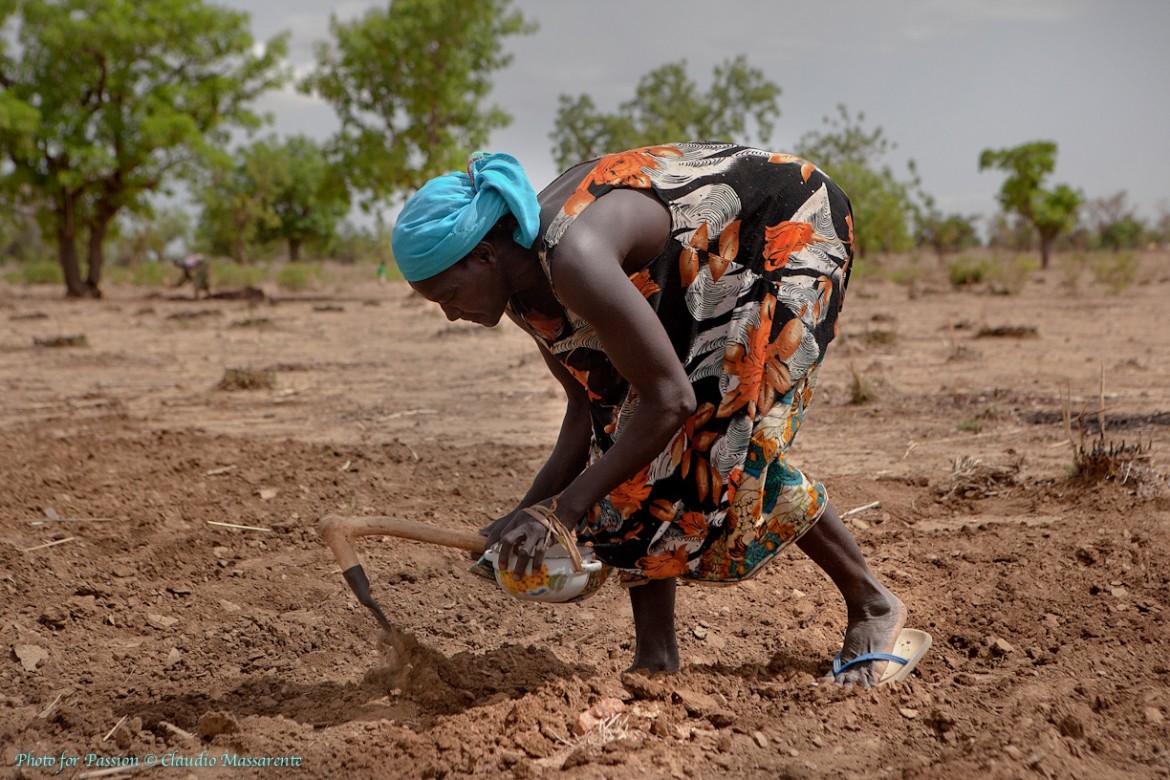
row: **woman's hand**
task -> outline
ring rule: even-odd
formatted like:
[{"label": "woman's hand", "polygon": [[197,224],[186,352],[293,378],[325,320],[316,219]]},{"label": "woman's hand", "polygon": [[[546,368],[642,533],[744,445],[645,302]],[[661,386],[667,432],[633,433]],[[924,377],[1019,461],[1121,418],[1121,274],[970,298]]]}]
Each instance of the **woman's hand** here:
[{"label": "woman's hand", "polygon": [[[539,502],[528,509],[520,510],[492,524],[488,540],[489,546],[499,541],[498,567],[506,569],[521,577],[541,569],[546,551],[560,541],[567,547],[575,548],[575,538],[559,540],[547,521],[542,522],[539,515],[555,514],[556,497]],[[566,528],[571,527],[561,518],[557,518]]]},{"label": "woman's hand", "polygon": [[[513,522],[523,511],[521,507],[519,507],[494,520],[489,524],[479,529],[480,535],[486,537],[486,543],[485,547],[489,549],[494,545],[499,542],[501,537],[511,526]],[[481,556],[473,554],[476,558]]]}]

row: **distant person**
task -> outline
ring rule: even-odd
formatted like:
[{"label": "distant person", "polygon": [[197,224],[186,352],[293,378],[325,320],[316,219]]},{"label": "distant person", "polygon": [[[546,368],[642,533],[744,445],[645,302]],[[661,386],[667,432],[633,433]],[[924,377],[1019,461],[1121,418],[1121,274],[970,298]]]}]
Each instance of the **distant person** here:
[{"label": "distant person", "polygon": [[187,253],[172,262],[182,271],[182,276],[175,286],[180,287],[190,282],[193,286],[195,299],[199,299],[202,293],[205,296],[210,295],[210,262],[200,253]]},{"label": "distant person", "polygon": [[787,455],[813,394],[819,366],[835,333],[853,258],[854,226],[846,194],[812,164],[788,155],[715,142],[648,146],[569,167],[537,196],[516,159],[504,154],[479,154],[464,172],[435,177],[407,202],[391,235],[395,262],[414,290],[440,306],[447,317],[493,327],[505,315],[534,339],[549,369],[564,387],[569,402],[555,447],[516,508],[483,530],[511,578],[539,569],[555,523],[520,510],[536,505],[551,512],[604,562],[618,569],[629,588],[636,638],[632,669],[669,672],[680,667],[674,619],[676,580],[725,584],[747,579],[792,542],[811,557],[840,589],[846,603],[847,627],[830,679],[868,687],[907,676],[931,643],[928,634],[904,628],[906,608],[869,570],[861,552],[819,482],[797,469]]}]

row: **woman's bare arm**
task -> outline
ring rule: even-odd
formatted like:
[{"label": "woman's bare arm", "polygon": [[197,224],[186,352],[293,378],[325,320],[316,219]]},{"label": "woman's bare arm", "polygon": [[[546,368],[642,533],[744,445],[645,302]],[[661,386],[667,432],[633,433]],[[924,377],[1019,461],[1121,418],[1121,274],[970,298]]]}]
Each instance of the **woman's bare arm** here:
[{"label": "woman's bare arm", "polygon": [[594,504],[648,465],[667,445],[696,407],[694,390],[655,311],[626,275],[630,256],[653,256],[669,235],[669,216],[663,204],[630,190],[616,190],[599,199],[577,219],[560,243],[552,267],[553,285],[563,304],[592,325],[609,359],[636,391],[639,403],[616,442],[603,457],[579,474],[560,494],[557,514],[571,526]]}]

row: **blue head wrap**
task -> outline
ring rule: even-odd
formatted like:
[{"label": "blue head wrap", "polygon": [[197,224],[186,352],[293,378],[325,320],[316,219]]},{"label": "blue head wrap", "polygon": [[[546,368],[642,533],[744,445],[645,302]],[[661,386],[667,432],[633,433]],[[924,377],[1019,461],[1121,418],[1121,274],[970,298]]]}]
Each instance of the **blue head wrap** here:
[{"label": "blue head wrap", "polygon": [[468,172],[454,172],[431,179],[407,201],[392,231],[391,241],[394,258],[406,281],[420,281],[439,274],[467,255],[486,235],[501,217],[510,212],[516,219],[519,225],[513,236],[516,242],[527,249],[532,246],[539,229],[539,206],[535,192],[518,161],[510,155],[476,153],[468,164]]}]

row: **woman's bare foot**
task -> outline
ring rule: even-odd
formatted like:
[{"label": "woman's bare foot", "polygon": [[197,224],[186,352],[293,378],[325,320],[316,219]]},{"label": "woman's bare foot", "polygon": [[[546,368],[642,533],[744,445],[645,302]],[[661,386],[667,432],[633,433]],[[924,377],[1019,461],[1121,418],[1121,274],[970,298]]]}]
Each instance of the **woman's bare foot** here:
[{"label": "woman's bare foot", "polygon": [[[868,653],[891,653],[905,622],[906,610],[901,601],[885,588],[881,587],[884,595],[856,609],[850,609],[844,641],[839,656],[842,664]],[[859,685],[866,689],[876,687],[889,662],[883,661],[869,661],[860,663],[836,675],[830,670],[825,679],[841,686]]]}]

